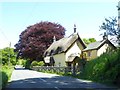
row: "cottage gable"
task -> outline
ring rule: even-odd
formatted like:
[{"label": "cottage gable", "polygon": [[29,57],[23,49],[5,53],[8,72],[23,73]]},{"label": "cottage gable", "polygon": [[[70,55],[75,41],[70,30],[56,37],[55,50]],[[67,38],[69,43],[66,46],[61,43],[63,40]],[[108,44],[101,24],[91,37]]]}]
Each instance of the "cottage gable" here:
[{"label": "cottage gable", "polygon": [[96,58],[108,50],[114,49],[113,50],[117,48],[106,38],[107,39],[104,39],[100,41],[95,42],[88,45],[86,49],[83,50],[83,52],[86,56],[86,59],[89,60]]},{"label": "cottage gable", "polygon": [[108,39],[105,39],[100,41],[94,42],[92,43],[87,46],[87,48],[82,51],[85,51],[94,50],[98,50],[100,48],[106,43],[110,45],[111,47],[116,48]]}]

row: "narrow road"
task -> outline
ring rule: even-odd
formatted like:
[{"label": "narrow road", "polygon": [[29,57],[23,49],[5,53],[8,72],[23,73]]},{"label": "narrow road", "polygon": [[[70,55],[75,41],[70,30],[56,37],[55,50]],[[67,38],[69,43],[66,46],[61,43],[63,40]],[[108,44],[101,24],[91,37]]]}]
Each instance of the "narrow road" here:
[{"label": "narrow road", "polygon": [[5,90],[9,90],[9,89],[11,90],[18,89],[16,90],[21,89],[19,90],[23,89],[21,90],[26,89],[24,90],[28,89],[30,90],[35,89],[40,89],[38,90],[45,89],[51,90],[49,89],[56,90],[66,90],[66,88],[69,89],[73,90],[74,89],[81,89],[79,88],[84,89],[82,88],[87,89],[92,89],[94,90],[102,88],[106,89],[110,89],[110,87],[105,86],[101,84],[90,82],[92,81],[88,81],[74,78],[65,76],[61,76],[54,74],[49,74],[35,71],[31,70],[23,69],[16,69],[18,70],[14,70],[11,77],[11,80],[7,86]]}]

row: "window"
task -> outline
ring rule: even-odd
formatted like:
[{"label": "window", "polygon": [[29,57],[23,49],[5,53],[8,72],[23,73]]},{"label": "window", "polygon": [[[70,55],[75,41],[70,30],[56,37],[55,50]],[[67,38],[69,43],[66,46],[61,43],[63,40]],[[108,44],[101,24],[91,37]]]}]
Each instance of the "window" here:
[{"label": "window", "polygon": [[88,54],[89,58],[91,56],[91,52],[89,50]]},{"label": "window", "polygon": [[58,47],[56,51],[56,53],[60,53],[62,51],[62,47]]},{"label": "window", "polygon": [[51,50],[50,55],[53,55],[54,51],[55,50]]}]

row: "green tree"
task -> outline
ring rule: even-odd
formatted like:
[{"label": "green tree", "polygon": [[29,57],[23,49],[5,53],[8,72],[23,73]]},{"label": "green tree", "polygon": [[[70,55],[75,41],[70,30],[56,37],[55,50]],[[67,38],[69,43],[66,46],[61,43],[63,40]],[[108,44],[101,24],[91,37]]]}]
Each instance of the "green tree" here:
[{"label": "green tree", "polygon": [[6,48],[0,50],[0,55],[1,59],[0,59],[3,65],[5,65],[6,63],[6,65],[10,64],[15,65],[16,63],[16,53],[15,53],[13,48],[6,47]]},{"label": "green tree", "polygon": [[84,40],[85,44],[87,44],[87,45],[91,43],[96,42],[96,39],[94,38],[88,38],[90,39],[83,38],[83,42]]}]

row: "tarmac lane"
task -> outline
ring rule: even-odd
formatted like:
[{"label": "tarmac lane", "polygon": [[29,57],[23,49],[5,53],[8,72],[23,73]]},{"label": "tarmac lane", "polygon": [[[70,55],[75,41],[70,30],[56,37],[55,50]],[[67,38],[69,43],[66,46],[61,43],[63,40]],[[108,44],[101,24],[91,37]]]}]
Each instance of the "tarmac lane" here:
[{"label": "tarmac lane", "polygon": [[94,90],[98,89],[99,90],[103,89],[107,90],[109,89],[114,90],[112,89],[116,90],[118,88],[109,87],[102,84],[92,82],[92,81],[83,80],[74,78],[73,77],[65,76],[60,76],[56,74],[51,74],[39,72],[31,70],[23,69],[17,69],[13,71],[10,82],[8,84],[4,90],[19,90],[17,89],[24,90],[68,90],[66,89],[70,90],[74,90],[72,89],[79,90],[87,90],[91,89],[89,90]]}]

